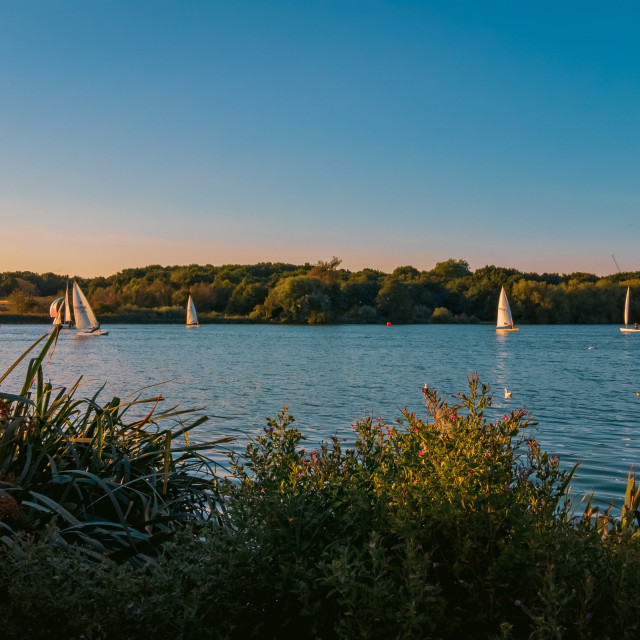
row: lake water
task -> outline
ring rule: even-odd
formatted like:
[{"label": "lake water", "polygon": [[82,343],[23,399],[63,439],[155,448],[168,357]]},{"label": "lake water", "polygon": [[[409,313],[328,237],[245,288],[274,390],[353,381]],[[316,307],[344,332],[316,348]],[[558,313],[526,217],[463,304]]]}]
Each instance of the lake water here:
[{"label": "lake water", "polygon": [[[466,376],[475,371],[494,392],[495,411],[500,414],[524,404],[539,424],[536,436],[544,449],[560,456],[563,467],[571,467],[576,460],[582,461],[572,485],[575,493],[596,492],[599,505],[623,497],[630,465],[640,463],[640,396],[640,336],[622,335],[616,326],[524,326],[516,333],[499,337],[491,325],[334,326],[322,327],[283,326],[209,325],[190,330],[178,325],[111,325],[109,337],[74,339],[74,331],[63,332],[52,360],[44,370],[54,384],[68,384],[83,375],[82,395],[89,395],[106,381],[103,400],[132,393],[146,385],[165,383],[143,394],[147,396],[161,392],[168,402],[180,402],[183,408],[205,407],[203,412],[214,417],[202,428],[198,436],[209,439],[212,434],[232,434],[242,446],[252,434],[260,432],[267,416],[275,416],[284,404],[296,418],[296,424],[314,444],[336,432],[351,442],[350,424],[368,412],[393,422],[405,405],[420,416],[425,415],[421,388],[425,383],[450,395],[466,389]],[[0,329],[0,371],[4,371],[31,343],[49,329],[45,326],[5,325]],[[2,384],[3,391],[17,392],[26,363]],[[513,392],[512,399],[504,399],[504,386]]]}]

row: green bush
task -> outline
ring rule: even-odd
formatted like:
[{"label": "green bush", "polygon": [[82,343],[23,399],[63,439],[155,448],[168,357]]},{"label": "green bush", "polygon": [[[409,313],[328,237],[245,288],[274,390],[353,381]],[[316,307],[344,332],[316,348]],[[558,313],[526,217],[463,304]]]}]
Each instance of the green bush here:
[{"label": "green bush", "polygon": [[433,312],[431,316],[431,322],[436,323],[448,323],[453,320],[453,316],[449,310],[445,307],[437,307]]},{"label": "green bush", "polygon": [[241,597],[252,605],[251,628],[276,638],[278,621],[287,621],[287,632],[305,630],[313,637],[364,638],[491,638],[605,637],[610,623],[625,637],[636,637],[639,607],[633,593],[639,587],[636,489],[628,491],[626,516],[618,521],[596,512],[575,521],[566,493],[573,471],[564,471],[532,439],[530,417],[521,409],[491,423],[483,413],[492,402],[486,388],[472,376],[468,394],[460,394],[452,404],[426,388],[427,421],[407,412],[392,426],[369,416],[353,425],[357,437],[354,449],[344,449],[338,437],[309,454],[300,447],[304,439],[285,411],[234,462],[236,480],[225,487],[234,524],[255,549],[253,592]]}]

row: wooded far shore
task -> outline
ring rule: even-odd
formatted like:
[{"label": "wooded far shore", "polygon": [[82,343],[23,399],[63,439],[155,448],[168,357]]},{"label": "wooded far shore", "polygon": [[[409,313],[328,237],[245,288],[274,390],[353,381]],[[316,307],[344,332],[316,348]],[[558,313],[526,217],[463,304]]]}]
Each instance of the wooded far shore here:
[{"label": "wooded far shore", "polygon": [[632,289],[630,318],[633,323],[640,317],[640,271],[601,276],[580,272],[568,274],[522,272],[517,269],[490,265],[472,271],[466,260],[452,259],[437,263],[433,269],[421,271],[411,266],[400,266],[390,274],[369,268],[353,272],[339,267],[342,260],[335,258],[315,264],[260,263],[253,265],[225,265],[151,266],[124,270],[108,277],[83,278],[51,273],[7,272],[0,273],[0,323],[50,323],[49,307],[53,299],[64,294],[68,282],[75,279],[86,293],[94,311],[102,323],[184,323],[187,296],[193,296],[201,323],[281,323],[304,324],[355,323],[475,323],[495,321],[499,290],[504,285],[516,324],[593,324],[621,322],[627,286]]}]

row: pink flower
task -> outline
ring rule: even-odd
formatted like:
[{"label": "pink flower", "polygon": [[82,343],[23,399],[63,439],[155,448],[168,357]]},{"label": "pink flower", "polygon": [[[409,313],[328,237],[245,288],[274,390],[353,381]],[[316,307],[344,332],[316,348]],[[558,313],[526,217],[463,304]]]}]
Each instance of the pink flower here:
[{"label": "pink flower", "polygon": [[261,492],[265,492],[265,489],[263,488],[261,488]]},{"label": "pink flower", "polygon": [[418,456],[422,456],[423,455],[423,451],[421,450],[419,450],[418,455]]},{"label": "pink flower", "polygon": [[503,416],[503,420],[507,420],[508,419],[508,415],[506,414],[504,415]]},{"label": "pink flower", "polygon": [[432,565],[433,568],[437,568],[439,565],[439,563],[437,562],[433,562]]},{"label": "pink flower", "polygon": [[417,547],[419,550],[423,550],[423,546],[421,544]]},{"label": "pink flower", "polygon": [[514,601],[514,605],[517,606],[521,606],[522,603],[521,602],[519,599],[517,599]]}]

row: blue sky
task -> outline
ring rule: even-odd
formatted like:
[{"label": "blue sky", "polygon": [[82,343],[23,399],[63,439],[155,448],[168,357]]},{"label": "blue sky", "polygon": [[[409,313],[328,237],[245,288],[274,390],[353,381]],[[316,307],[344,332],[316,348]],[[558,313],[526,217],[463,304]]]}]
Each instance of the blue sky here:
[{"label": "blue sky", "polygon": [[0,218],[4,232],[0,268],[96,275],[145,264],[303,262],[339,256],[347,268],[375,267],[388,271],[406,263],[425,270],[450,257],[467,259],[473,268],[494,264],[536,271],[613,273],[613,253],[624,271],[640,269],[637,239],[640,210],[640,40],[636,35],[640,9],[634,3],[558,2],[463,2],[249,1],[0,0]]}]

